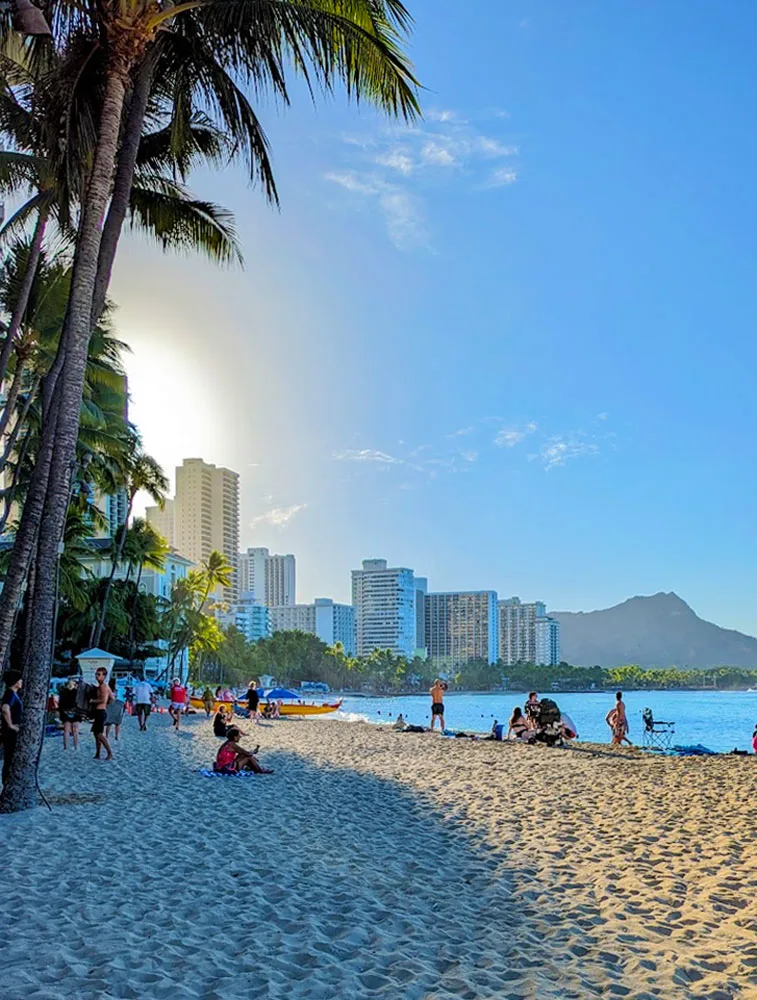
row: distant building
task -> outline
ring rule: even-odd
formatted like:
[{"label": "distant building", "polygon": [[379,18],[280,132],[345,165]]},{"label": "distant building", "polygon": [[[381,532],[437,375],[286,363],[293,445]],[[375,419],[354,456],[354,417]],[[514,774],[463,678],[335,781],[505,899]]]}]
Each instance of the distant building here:
[{"label": "distant building", "polygon": [[176,468],[176,495],[174,505],[175,547],[197,566],[206,561],[213,550],[224,554],[233,568],[232,585],[227,588],[218,588],[210,598],[232,603],[238,595],[237,567],[239,542],[239,475],[235,472],[206,463],[198,458],[184,459],[182,466]]},{"label": "distant building", "polygon": [[518,663],[532,663],[540,665],[557,665],[560,661],[559,623],[546,614],[546,605],[542,602],[524,604],[516,597],[498,602],[499,624],[499,657],[506,666]]},{"label": "distant building", "polygon": [[234,626],[252,643],[270,637],[272,633],[269,609],[249,592],[242,593],[239,599],[218,612],[218,620],[223,627]]},{"label": "distant building", "polygon": [[386,559],[363,560],[361,570],[352,570],[352,594],[356,617],[356,642],[358,655],[365,656],[378,649],[389,649],[396,654],[412,657],[416,649],[416,583],[413,570],[406,568],[388,568]]},{"label": "distant building", "polygon": [[296,561],[294,555],[271,555],[267,548],[260,547],[248,549],[238,557],[240,589],[254,593],[257,599],[263,602],[269,607],[294,607],[296,600]]},{"label": "distant building", "polygon": [[356,651],[355,610],[351,605],[338,604],[327,598],[317,598],[313,604],[300,604],[288,607],[271,607],[270,611],[272,631],[276,632],[296,630],[315,635],[330,647],[340,641],[348,655],[354,655]]},{"label": "distant building", "polygon": [[447,668],[455,668],[472,661],[483,661],[494,665],[498,659],[497,594],[493,591],[430,593],[425,596],[425,632],[429,657],[434,663]]},{"label": "distant building", "polygon": [[146,519],[156,531],[159,534],[165,539],[172,548],[175,547],[175,501],[172,499],[165,499],[163,510],[158,505],[146,507]]},{"label": "distant building", "polygon": [[426,602],[428,587],[428,582],[426,578],[420,577],[415,577],[415,609],[416,627],[415,650],[422,655],[424,651],[428,652],[428,644],[426,632]]}]

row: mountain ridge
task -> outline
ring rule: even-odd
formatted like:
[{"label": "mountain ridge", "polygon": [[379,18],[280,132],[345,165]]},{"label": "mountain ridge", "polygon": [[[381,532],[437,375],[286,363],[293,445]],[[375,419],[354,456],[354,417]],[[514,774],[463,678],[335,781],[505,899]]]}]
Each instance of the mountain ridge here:
[{"label": "mountain ridge", "polygon": [[719,666],[757,667],[757,638],[731,629],[726,629],[700,618],[677,593],[662,591],[652,595],[637,595],[609,608],[585,612],[549,612],[561,625],[561,659],[576,665],[612,667],[633,663],[645,668],[687,667],[703,669]]}]

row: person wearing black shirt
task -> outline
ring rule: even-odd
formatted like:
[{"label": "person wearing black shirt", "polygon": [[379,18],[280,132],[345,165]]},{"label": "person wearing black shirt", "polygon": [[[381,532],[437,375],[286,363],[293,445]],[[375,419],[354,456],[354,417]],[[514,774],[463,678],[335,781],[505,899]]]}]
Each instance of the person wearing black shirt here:
[{"label": "person wearing black shirt", "polygon": [[222,705],[214,717],[213,726],[214,734],[216,737],[225,739],[227,734],[228,727],[231,720],[231,715],[227,712],[226,707]]},{"label": "person wearing black shirt", "polygon": [[2,779],[3,786],[7,781],[13,757],[15,753],[23,710],[23,703],[18,693],[22,686],[22,676],[18,671],[8,670],[3,675],[5,690],[0,703],[0,733],[2,738],[3,756]]},{"label": "person wearing black shirt", "polygon": [[79,714],[77,710],[77,677],[71,676],[58,692],[58,714],[63,727],[63,748],[67,751],[69,738],[71,737],[74,749],[78,749]]},{"label": "person wearing black shirt", "polygon": [[256,686],[256,681],[251,681],[247,691],[248,718],[258,720],[258,715],[259,697]]}]

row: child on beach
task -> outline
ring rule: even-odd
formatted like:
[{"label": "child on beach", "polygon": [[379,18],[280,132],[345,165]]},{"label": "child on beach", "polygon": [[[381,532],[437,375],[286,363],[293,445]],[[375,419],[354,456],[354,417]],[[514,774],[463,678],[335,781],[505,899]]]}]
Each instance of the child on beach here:
[{"label": "child on beach", "polygon": [[257,774],[267,774],[274,773],[272,769],[263,768],[258,761],[254,752],[245,750],[238,742],[242,734],[237,727],[232,726],[228,729],[226,741],[219,749],[214,766],[214,772],[231,775],[244,770],[252,771]]}]

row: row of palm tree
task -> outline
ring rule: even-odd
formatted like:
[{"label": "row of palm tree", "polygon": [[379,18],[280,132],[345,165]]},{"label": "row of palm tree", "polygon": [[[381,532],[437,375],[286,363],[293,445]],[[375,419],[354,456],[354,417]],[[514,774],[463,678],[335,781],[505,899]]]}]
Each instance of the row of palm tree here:
[{"label": "row of palm tree", "polygon": [[[16,191],[22,180],[29,191],[26,214],[12,221],[33,227],[29,248],[29,268],[36,268],[52,223],[56,239],[69,239],[74,250],[66,310],[54,360],[40,382],[38,444],[0,602],[0,660],[7,655],[19,600],[32,572],[35,581],[29,605],[29,662],[25,677],[27,710],[11,773],[0,800],[0,809],[15,810],[36,805],[36,770],[43,729],[55,604],[55,570],[76,470],[80,420],[90,342],[102,314],[119,239],[129,213],[158,232],[166,219],[164,196],[176,195],[196,160],[242,159],[269,199],[277,200],[267,141],[253,106],[264,94],[287,105],[291,75],[303,77],[311,91],[332,92],[339,83],[353,99],[367,101],[388,114],[412,119],[417,113],[417,84],[402,48],[411,20],[400,0],[115,0],[45,0],[39,11],[27,0],[17,0],[0,15],[0,81],[8,99],[0,112],[0,131],[12,152],[34,159],[9,165],[7,188]],[[8,366],[25,314],[23,282],[0,357]],[[197,241],[197,225],[178,229],[190,245]],[[134,190],[143,182],[147,194],[140,209],[134,203]],[[203,234],[214,228],[205,212]],[[177,235],[169,223],[165,240]],[[29,35],[20,40],[13,25]]]}]

